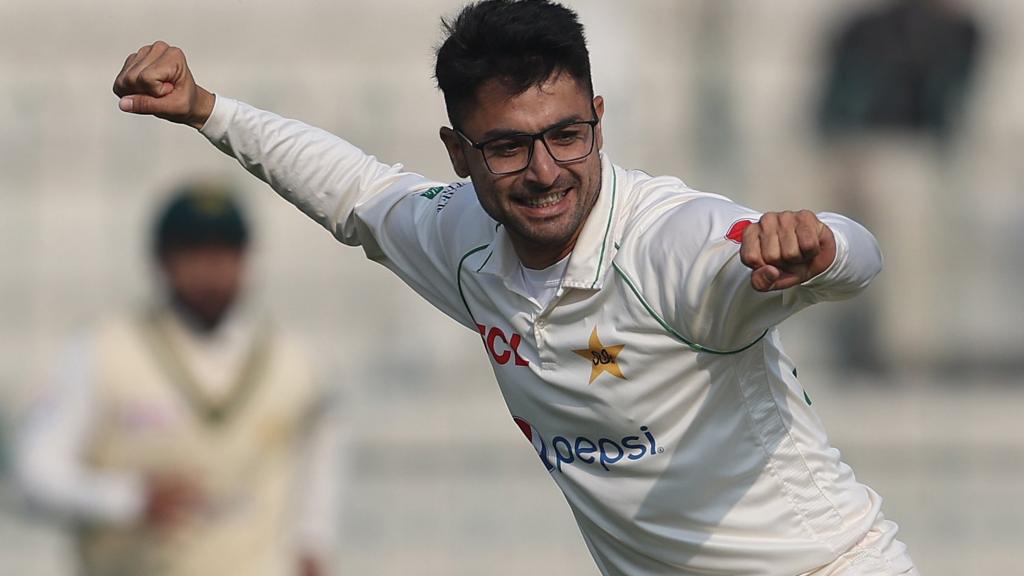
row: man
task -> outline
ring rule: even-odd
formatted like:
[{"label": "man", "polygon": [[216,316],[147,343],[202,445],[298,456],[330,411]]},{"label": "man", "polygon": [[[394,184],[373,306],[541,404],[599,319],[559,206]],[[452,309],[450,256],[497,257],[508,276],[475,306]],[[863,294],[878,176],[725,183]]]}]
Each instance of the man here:
[{"label": "man", "polygon": [[965,289],[957,280],[974,276],[966,270],[944,282],[934,282],[932,272],[952,255],[969,250],[960,239],[947,241],[929,232],[949,224],[956,211],[945,208],[955,203],[947,166],[957,163],[957,143],[976,90],[977,71],[984,44],[984,31],[972,13],[970,3],[946,0],[891,0],[870,4],[848,16],[829,41],[828,66],[818,107],[817,126],[830,182],[826,188],[843,207],[870,225],[887,250],[891,273],[881,290],[843,312],[835,343],[841,359],[853,370],[920,370],[954,361],[944,335],[948,334],[947,315],[934,313],[937,303],[953,299]]},{"label": "man", "polygon": [[154,245],[166,291],[155,308],[145,313],[111,319],[72,347],[58,380],[27,421],[18,444],[18,475],[29,500],[74,522],[83,571],[86,575],[205,576],[232,574],[284,576],[324,574],[335,535],[338,438],[338,420],[329,398],[315,387],[310,364],[301,348],[239,302],[244,286],[249,231],[238,206],[223,187],[199,184],[187,187],[171,200],[157,222]]},{"label": "man", "polygon": [[211,93],[196,85],[180,50],[159,41],[129,56],[113,86],[122,110],[189,124],[348,245],[361,245],[368,257],[388,267],[436,307],[481,336],[508,407],[566,497],[599,569],[607,575],[680,574],[909,574],[915,571],[891,523],[881,517],[879,496],[856,481],[828,442],[780,345],[775,325],[811,302],[853,296],[880,270],[880,256],[871,234],[843,217],[804,211],[758,214],[715,195],[694,192],[677,179],[622,169],[601,153],[604,100],[592,92],[588,51],[575,13],[548,1],[490,0],[469,5],[447,27],[447,37],[437,53],[436,74],[452,126],[439,130],[457,175],[471,179],[447,185],[382,164],[336,136]]}]

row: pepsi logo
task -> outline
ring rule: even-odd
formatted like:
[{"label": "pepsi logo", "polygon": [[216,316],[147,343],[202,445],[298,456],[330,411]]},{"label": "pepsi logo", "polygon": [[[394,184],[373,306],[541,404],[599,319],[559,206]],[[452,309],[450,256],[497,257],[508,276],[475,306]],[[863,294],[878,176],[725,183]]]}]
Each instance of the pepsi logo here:
[{"label": "pepsi logo", "polygon": [[588,466],[597,465],[609,473],[616,465],[663,453],[665,448],[659,446],[652,431],[646,426],[641,426],[639,434],[623,436],[620,440],[603,437],[593,439],[581,435],[569,436],[557,435],[552,437],[549,457],[549,446],[536,428],[526,419],[513,415],[513,420],[527,439],[533,446],[548,472],[562,471],[563,466],[575,463]]}]

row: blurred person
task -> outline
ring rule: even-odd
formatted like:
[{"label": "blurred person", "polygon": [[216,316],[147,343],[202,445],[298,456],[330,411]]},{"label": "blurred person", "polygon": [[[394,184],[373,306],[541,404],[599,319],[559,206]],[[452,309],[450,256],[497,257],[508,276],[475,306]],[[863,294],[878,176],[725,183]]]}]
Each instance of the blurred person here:
[{"label": "blurred person", "polygon": [[446,24],[434,71],[452,124],[439,133],[460,182],[440,182],[382,163],[334,135],[199,88],[181,50],[159,41],[128,56],[113,86],[122,110],[190,125],[346,244],[359,246],[448,316],[479,335],[513,419],[565,496],[600,572],[607,575],[679,574],[846,575],[917,574],[894,525],[881,514],[881,497],[857,480],[829,443],[791,360],[783,353],[776,324],[812,303],[852,297],[879,272],[882,260],[873,236],[857,223],[836,214],[786,211],[760,214],[717,195],[694,191],[679,180],[621,168],[602,152],[604,99],[594,94],[583,28],[574,12],[546,0],[489,0],[470,4]]},{"label": "blurred person", "polygon": [[837,33],[829,50],[829,70],[820,110],[820,127],[825,134],[832,137],[889,129],[923,133],[942,139],[952,136],[974,76],[981,39],[980,28],[969,11],[955,0],[893,0],[853,16]]},{"label": "blurred person", "polygon": [[184,187],[166,204],[155,225],[154,250],[164,291],[149,310],[113,317],[71,345],[56,381],[27,419],[18,441],[18,477],[31,502],[74,523],[83,574],[91,576],[210,576],[224,574],[308,576],[326,575],[335,535],[339,425],[336,400],[315,385],[311,363],[301,347],[244,303],[250,229],[230,191],[219,184],[199,183]]},{"label": "blurred person", "polygon": [[884,247],[892,271],[875,297],[850,307],[838,326],[840,361],[850,370],[920,369],[949,357],[942,341],[948,327],[940,323],[948,316],[935,311],[952,296],[957,281],[955,277],[936,278],[949,254],[958,254],[957,246],[945,246],[932,230],[952,221],[954,209],[948,207],[949,157],[973,82],[982,40],[981,30],[971,13],[956,0],[893,0],[855,14],[837,31],[829,46],[826,76],[818,113],[818,126],[828,153],[833,191],[844,210],[870,225]]}]

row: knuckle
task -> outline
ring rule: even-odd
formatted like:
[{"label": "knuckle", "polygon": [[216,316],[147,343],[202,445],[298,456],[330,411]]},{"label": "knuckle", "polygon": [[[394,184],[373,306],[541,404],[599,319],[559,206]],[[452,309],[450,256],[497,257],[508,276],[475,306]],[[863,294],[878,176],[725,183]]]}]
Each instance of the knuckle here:
[{"label": "knuckle", "polygon": [[807,249],[817,247],[818,243],[817,237],[815,236],[811,230],[804,228],[798,235],[798,242],[802,249]]},{"label": "knuckle", "polygon": [[144,82],[151,82],[158,79],[159,75],[159,70],[152,66],[147,66],[140,71],[138,75],[139,79]]},{"label": "knuckle", "polygon": [[745,265],[750,265],[760,263],[760,257],[758,247],[749,243],[745,243],[740,250],[740,256],[741,262]]},{"label": "knuckle", "polygon": [[162,40],[156,40],[151,46],[156,49],[166,50],[169,46],[170,45],[166,42]]}]

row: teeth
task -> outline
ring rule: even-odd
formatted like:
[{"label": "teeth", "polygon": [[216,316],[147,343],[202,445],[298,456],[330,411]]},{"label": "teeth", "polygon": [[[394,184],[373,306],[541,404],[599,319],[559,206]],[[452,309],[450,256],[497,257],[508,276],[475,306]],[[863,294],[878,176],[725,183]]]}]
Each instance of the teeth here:
[{"label": "teeth", "polygon": [[553,205],[560,201],[568,192],[568,190],[561,192],[554,192],[541,197],[531,198],[524,200],[524,203],[531,207],[539,208]]}]

